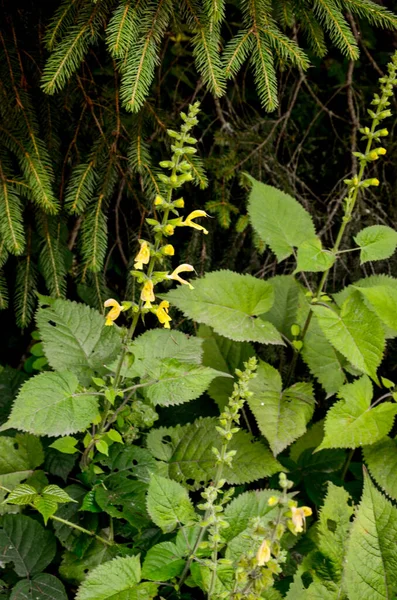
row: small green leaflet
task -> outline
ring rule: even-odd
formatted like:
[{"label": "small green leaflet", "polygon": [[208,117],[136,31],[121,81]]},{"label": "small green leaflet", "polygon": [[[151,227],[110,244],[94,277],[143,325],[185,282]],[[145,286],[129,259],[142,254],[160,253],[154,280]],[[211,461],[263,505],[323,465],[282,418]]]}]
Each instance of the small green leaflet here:
[{"label": "small green leaflet", "polygon": [[364,455],[364,459],[371,474],[375,481],[384,491],[384,492],[397,501],[397,438],[384,437],[377,443],[364,447],[363,451]]},{"label": "small green leaflet", "polygon": [[186,285],[175,289],[162,296],[178,308],[189,318],[212,327],[216,333],[235,341],[254,341],[273,344],[283,344],[281,337],[273,325],[257,317],[268,311],[273,304],[274,298],[273,288],[269,283],[249,275],[243,275],[226,270],[209,273],[202,278],[194,281],[194,290],[186,289]]},{"label": "small green leaflet", "polygon": [[7,497],[6,502],[12,504],[19,505],[34,504],[35,507],[42,515],[46,524],[47,524],[48,518],[54,514],[58,507],[58,503],[77,502],[57,485],[48,485],[39,493],[31,486],[26,484],[22,484],[16,486]]},{"label": "small green leaflet", "polygon": [[382,359],[385,345],[385,337],[382,323],[371,310],[367,308],[359,293],[355,292],[343,303],[339,314],[333,309],[322,306],[313,306],[312,309],[325,336],[331,343],[354,367],[367,374],[377,382],[377,376],[376,372]]},{"label": "small green leaflet", "polygon": [[160,527],[165,532],[173,531],[177,525],[184,524],[197,520],[197,516],[195,512],[187,491],[180,483],[166,478],[159,475],[154,474],[151,479],[149,486],[147,498],[147,505],[148,511],[154,523]]},{"label": "small green leaflet", "polygon": [[48,447],[53,448],[64,454],[74,454],[77,452],[76,445],[79,441],[75,438],[70,436],[66,436],[58,439]]},{"label": "small green leaflet", "polygon": [[395,251],[397,244],[397,232],[393,229],[387,226],[381,225],[374,225],[365,228],[358,233],[354,240],[360,248],[360,260],[361,264],[370,261],[383,260],[391,257]]},{"label": "small green leaflet", "polygon": [[315,237],[315,231],[311,216],[294,198],[272,186],[266,185],[245,174],[252,186],[248,201],[248,209],[251,225],[265,243],[269,245],[279,261],[289,257],[293,252],[293,247],[299,247],[304,241]]},{"label": "small green leaflet", "polygon": [[185,564],[184,555],[175,543],[167,541],[156,545],[149,549],[146,555],[142,568],[142,578],[157,581],[168,581],[181,574]]},{"label": "small green leaflet", "polygon": [[348,594],[349,600],[377,600],[393,598],[397,583],[397,555],[395,551],[395,542],[397,535],[397,510],[373,485],[367,472],[364,477],[364,492],[352,528],[351,534],[349,538],[344,569],[344,584]]},{"label": "small green leaflet", "polygon": [[281,377],[278,371],[270,365],[261,361],[258,367],[256,376],[249,384],[250,390],[253,394],[248,401],[249,406],[254,415],[261,433],[266,437],[274,454],[278,454],[306,431],[306,425],[313,415],[314,407],[314,399],[312,385],[304,382],[298,383],[283,391]]},{"label": "small green leaflet", "polygon": [[157,586],[152,583],[139,583],[141,579],[141,570],[139,556],[133,556],[129,557],[118,557],[99,566],[89,573],[79,588],[76,596],[76,600],[149,600],[156,597],[157,591]]},{"label": "small green leaflet", "polygon": [[297,265],[295,271],[297,273],[302,271],[307,272],[322,272],[332,267],[335,261],[336,257],[332,252],[323,249],[321,240],[316,237],[310,240],[306,240],[298,247],[297,254]]},{"label": "small green leaflet", "polygon": [[16,584],[11,593],[10,600],[68,600],[65,589],[61,581],[52,575],[48,574],[39,574],[31,580],[24,579]]},{"label": "small green leaflet", "polygon": [[79,384],[77,377],[72,373],[66,372],[44,372],[30,379],[23,384],[13,406],[11,414],[7,422],[1,427],[0,431],[12,428],[23,430],[38,435],[44,435],[57,437],[84,430],[98,417],[98,401],[96,397],[90,395],[78,396],[76,392]]},{"label": "small green leaflet", "polygon": [[369,378],[365,375],[350,384],[344,385],[338,393],[340,399],[328,410],[325,421],[325,436],[317,451],[327,448],[354,448],[375,443],[388,434],[392,427],[397,410],[397,404],[389,402],[384,402],[370,409],[373,392],[372,384]]},{"label": "small green leaflet", "polygon": [[97,311],[83,304],[57,298],[49,307],[39,309],[36,319],[42,341],[45,354],[51,367],[57,371],[67,370],[77,375],[81,382],[85,385],[90,385],[92,376],[106,373],[105,365],[110,364],[116,357],[121,349],[121,334],[117,327],[106,327],[104,317]]},{"label": "small green leaflet", "polygon": [[37,495],[37,490],[31,486],[26,484],[20,484],[15,487],[7,497],[6,502],[11,504],[20,505],[25,505],[33,502],[33,501]]},{"label": "small green leaflet", "polygon": [[55,556],[56,548],[56,543],[54,535],[49,531],[44,529],[37,521],[29,517],[20,514],[16,515],[6,515],[2,518],[0,532],[0,555],[3,563],[13,562],[15,573],[21,577],[30,577],[44,570],[51,562]]}]

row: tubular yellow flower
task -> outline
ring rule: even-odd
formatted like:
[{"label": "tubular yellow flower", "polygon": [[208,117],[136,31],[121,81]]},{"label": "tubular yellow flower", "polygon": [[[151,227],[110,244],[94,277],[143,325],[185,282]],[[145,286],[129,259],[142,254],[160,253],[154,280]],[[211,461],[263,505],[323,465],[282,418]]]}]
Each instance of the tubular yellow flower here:
[{"label": "tubular yellow flower", "polygon": [[107,315],[106,318],[105,325],[108,326],[112,326],[114,321],[118,318],[123,309],[123,307],[114,299],[109,299],[104,302],[104,307],[106,308],[111,307],[111,309]]},{"label": "tubular yellow flower", "polygon": [[150,303],[155,301],[155,298],[153,286],[153,282],[151,280],[147,280],[149,281],[146,281],[142,289],[141,296],[141,300],[145,302],[144,307],[145,308],[151,308],[152,304]]},{"label": "tubular yellow flower", "polygon": [[139,252],[135,258],[134,268],[140,270],[144,269],[143,268],[143,264],[148,264],[150,259],[150,249],[149,244],[145,241],[140,241],[141,246]]},{"label": "tubular yellow flower", "polygon": [[190,283],[179,276],[179,273],[187,271],[194,271],[194,267],[188,264],[182,264],[176,268],[173,272],[173,273],[167,276],[167,279],[171,279],[177,281],[182,284],[188,285],[190,289],[194,289],[192,285]]},{"label": "tubular yellow flower", "polygon": [[206,217],[208,216],[206,212],[202,210],[195,210],[187,216],[185,220],[180,223],[181,226],[187,226],[203,231],[204,234],[208,234],[208,232],[203,226],[196,224],[198,223],[193,222],[193,219],[200,217]]},{"label": "tubular yellow flower", "polygon": [[262,566],[270,560],[271,556],[271,550],[270,546],[269,541],[265,539],[262,543],[258,550],[256,557],[258,562],[258,566]]},{"label": "tubular yellow flower", "polygon": [[168,236],[170,236],[174,234],[174,227],[172,225],[168,224],[166,226],[165,224],[164,231],[163,229],[165,235]]},{"label": "tubular yellow flower", "polygon": [[164,329],[165,328],[171,329],[170,328],[171,317],[168,315],[169,303],[169,302],[165,300],[161,302],[156,311],[156,315],[160,323],[164,325]]},{"label": "tubular yellow flower", "polygon": [[295,529],[295,533],[299,533],[303,532],[305,523],[305,518],[313,513],[312,512],[311,508],[305,506],[301,507],[295,507],[291,507],[292,519],[292,523]]},{"label": "tubular yellow flower", "polygon": [[168,245],[163,246],[161,250],[162,253],[169,256],[173,256],[175,252],[174,249],[174,247],[170,244],[166,244]]}]

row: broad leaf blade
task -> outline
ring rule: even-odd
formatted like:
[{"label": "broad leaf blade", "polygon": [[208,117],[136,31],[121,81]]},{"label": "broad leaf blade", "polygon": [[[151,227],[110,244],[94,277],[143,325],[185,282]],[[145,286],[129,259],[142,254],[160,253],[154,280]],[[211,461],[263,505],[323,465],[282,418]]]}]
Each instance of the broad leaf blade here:
[{"label": "broad leaf blade", "polygon": [[323,250],[321,240],[316,237],[310,240],[306,240],[298,247],[297,256],[297,264],[295,272],[297,273],[302,271],[307,272],[322,272],[332,267],[335,261],[336,257],[331,251]]},{"label": "broad leaf blade", "polygon": [[194,282],[195,290],[190,290],[183,286],[172,290],[163,297],[176,306],[188,317],[198,322],[211,326],[218,334],[236,341],[255,341],[263,343],[283,344],[281,337],[272,324],[257,317],[270,309],[274,299],[273,288],[269,283],[249,275],[242,275],[229,271],[211,272],[204,277]]},{"label": "broad leaf blade", "polygon": [[254,229],[263,241],[268,244],[280,262],[291,255],[294,247],[298,247],[306,240],[315,237],[315,231],[311,216],[294,198],[272,186],[266,185],[247,175],[252,185],[248,203],[248,211],[251,223]]},{"label": "broad leaf blade", "polygon": [[180,552],[177,545],[172,542],[163,542],[150,548],[146,555],[145,559],[142,566],[142,578],[157,581],[168,581],[181,574],[186,561],[183,558],[183,553]]},{"label": "broad leaf blade", "polygon": [[148,491],[147,502],[148,511],[153,521],[157,525],[165,532],[173,531],[177,525],[185,524],[196,520],[197,517],[187,491],[182,485],[177,482],[158,475],[153,475],[150,482]]},{"label": "broad leaf blade", "polygon": [[371,307],[382,322],[397,333],[397,290],[387,286],[375,286],[366,288],[356,287],[368,302],[370,307]]},{"label": "broad leaf blade", "polygon": [[41,574],[30,580],[23,580],[17,583],[13,589],[9,600],[68,600],[65,589],[61,581],[52,575],[48,574]]},{"label": "broad leaf blade", "polygon": [[98,414],[98,402],[96,396],[77,396],[76,392],[79,383],[77,378],[73,373],[66,372],[44,372],[30,379],[22,386],[13,406],[8,422],[2,426],[0,430],[14,428],[29,432],[37,435],[58,436],[66,435],[84,430],[94,421]]},{"label": "broad leaf blade", "polygon": [[363,449],[364,459],[371,474],[375,481],[384,491],[384,492],[397,501],[397,442],[396,438],[385,437],[375,444],[367,446]]},{"label": "broad leaf blade", "polygon": [[393,229],[387,226],[381,225],[374,225],[365,228],[359,232],[355,238],[355,241],[360,248],[360,260],[361,264],[369,261],[384,260],[391,257],[395,251],[397,244],[397,232]]}]

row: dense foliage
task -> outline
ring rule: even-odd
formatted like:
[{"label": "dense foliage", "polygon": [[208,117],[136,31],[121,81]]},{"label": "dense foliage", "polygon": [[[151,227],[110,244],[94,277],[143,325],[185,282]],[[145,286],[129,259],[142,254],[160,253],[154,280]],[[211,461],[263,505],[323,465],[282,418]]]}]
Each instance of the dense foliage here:
[{"label": "dense foliage", "polygon": [[[391,600],[397,593],[397,501],[395,424],[397,393],[394,370],[397,329],[397,280],[393,276],[396,247],[392,131],[397,64],[390,39],[397,20],[391,10],[369,0],[312,0],[201,2],[74,0],[48,6],[43,1],[23,8],[5,4],[1,28],[0,131],[0,213],[1,303],[6,341],[0,374],[0,594],[1,600],[148,600],[152,599]],[[334,93],[320,88],[328,37],[327,80],[335,83]],[[374,25],[388,28],[377,42]],[[332,188],[336,197],[328,207],[324,202]],[[367,61],[358,64],[360,44]],[[6,306],[12,292],[15,312]]]}]

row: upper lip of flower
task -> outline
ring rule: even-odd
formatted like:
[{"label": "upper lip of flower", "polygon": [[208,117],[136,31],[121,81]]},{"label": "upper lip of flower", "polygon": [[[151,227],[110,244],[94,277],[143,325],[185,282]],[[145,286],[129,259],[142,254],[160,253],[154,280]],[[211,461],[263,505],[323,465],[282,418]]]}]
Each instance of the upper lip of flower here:
[{"label": "upper lip of flower", "polygon": [[115,321],[119,316],[123,309],[123,308],[115,299],[111,298],[104,302],[104,307],[106,308],[111,307],[111,309],[107,315],[105,324],[108,325],[113,325],[113,321]]},{"label": "upper lip of flower", "polygon": [[167,275],[167,279],[172,279],[177,281],[190,287],[190,289],[193,289],[193,287],[190,283],[179,276],[179,273],[187,271],[194,271],[194,267],[192,265],[188,264],[187,263],[179,265],[170,275]]},{"label": "upper lip of flower", "polygon": [[192,212],[185,218],[185,220],[180,223],[180,226],[189,226],[198,230],[202,230],[204,234],[208,234],[208,230],[206,229],[202,226],[194,222],[193,223],[193,219],[200,217],[208,217],[208,215],[205,211],[201,210],[196,210]]}]

